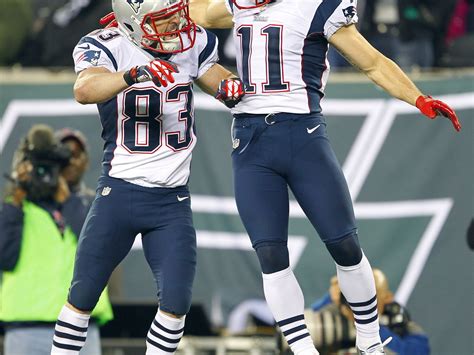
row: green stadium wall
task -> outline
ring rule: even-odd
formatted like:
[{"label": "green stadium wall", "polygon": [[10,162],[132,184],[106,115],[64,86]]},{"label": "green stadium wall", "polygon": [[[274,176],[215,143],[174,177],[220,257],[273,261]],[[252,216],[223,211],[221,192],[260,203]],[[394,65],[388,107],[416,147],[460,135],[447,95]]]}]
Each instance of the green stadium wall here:
[{"label": "green stadium wall", "polygon": [[[473,138],[474,88],[472,75],[457,75],[452,77],[422,77],[417,82],[424,92],[443,99],[457,110],[463,129],[457,134],[449,122],[442,118],[432,121],[425,118],[409,105],[392,99],[369,83],[340,80],[328,85],[323,105],[327,120],[329,135],[347,178],[354,201],[361,243],[372,265],[381,269],[387,274],[397,300],[407,305],[413,319],[423,326],[429,335],[433,355],[473,355],[473,253],[466,245],[466,229],[474,214],[473,197]],[[200,92],[195,96],[198,143],[194,155],[190,185],[195,224],[198,234],[198,268],[194,292],[194,302],[203,304],[214,325],[225,325],[228,313],[238,304],[246,299],[263,297],[258,263],[237,213],[233,197],[231,162],[231,117],[226,108]],[[81,106],[72,100],[72,83],[0,84],[0,173],[9,173],[12,156],[21,138],[34,123],[45,123],[57,128],[68,126],[82,130],[89,139],[91,160],[85,183],[93,188],[100,173],[102,153],[101,129],[95,105]],[[326,291],[335,267],[323,244],[295,201],[291,204],[289,242],[292,265],[304,291],[307,306]],[[156,303],[154,282],[138,243],[114,275],[111,290],[114,303]],[[1,179],[0,188],[4,188],[6,180]]]}]

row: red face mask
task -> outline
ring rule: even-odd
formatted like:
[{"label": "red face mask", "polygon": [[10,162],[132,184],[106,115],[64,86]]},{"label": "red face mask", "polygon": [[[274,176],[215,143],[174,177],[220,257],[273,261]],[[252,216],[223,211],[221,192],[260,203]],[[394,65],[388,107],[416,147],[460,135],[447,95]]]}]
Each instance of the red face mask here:
[{"label": "red face mask", "polygon": [[271,0],[255,0],[249,1],[250,3],[254,2],[256,4],[252,5],[245,5],[241,4],[242,2],[242,0],[232,0],[235,6],[239,9],[251,9],[260,7],[265,5],[271,2]]},{"label": "red face mask", "polygon": [[[141,28],[143,32],[142,46],[150,50],[161,53],[178,53],[183,52],[193,47],[196,37],[196,25],[189,16],[189,11],[188,0],[183,0],[165,9],[159,11],[146,14],[143,19],[141,24]],[[176,29],[161,32],[158,28],[156,24],[171,18],[177,16],[179,23]],[[170,46],[170,39],[173,39],[173,44]]]}]

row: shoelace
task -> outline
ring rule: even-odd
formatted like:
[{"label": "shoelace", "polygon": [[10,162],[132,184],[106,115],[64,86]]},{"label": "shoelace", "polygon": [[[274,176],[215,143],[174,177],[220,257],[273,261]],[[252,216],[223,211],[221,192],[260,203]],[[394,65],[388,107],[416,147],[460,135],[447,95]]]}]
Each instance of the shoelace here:
[{"label": "shoelace", "polygon": [[391,342],[392,338],[393,337],[388,337],[383,343],[377,346],[372,349],[368,350],[370,351],[363,350],[365,354],[370,354],[383,349],[385,346],[386,345]]},{"label": "shoelace", "polygon": [[383,347],[389,343],[391,342],[392,338],[393,337],[389,337],[382,343],[382,347]]}]

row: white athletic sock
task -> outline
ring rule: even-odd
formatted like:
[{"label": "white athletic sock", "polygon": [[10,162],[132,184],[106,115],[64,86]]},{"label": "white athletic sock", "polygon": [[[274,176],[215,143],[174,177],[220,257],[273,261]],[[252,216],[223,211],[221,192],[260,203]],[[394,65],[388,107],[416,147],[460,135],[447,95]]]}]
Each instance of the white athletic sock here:
[{"label": "white athletic sock", "polygon": [[184,331],[185,316],[179,319],[171,317],[158,310],[147,335],[146,344],[147,349],[146,351],[146,355],[165,355],[174,354],[176,351],[180,340],[183,335]]},{"label": "white athletic sock", "polygon": [[380,342],[378,314],[377,309],[377,302],[375,284],[373,273],[370,264],[364,254],[361,262],[356,265],[345,267],[336,264],[338,281],[341,291],[348,302],[354,314],[357,337],[356,343],[359,348],[363,349]]},{"label": "white athletic sock", "polygon": [[53,344],[51,352],[51,355],[61,355],[65,354],[69,355],[78,354],[84,345],[86,340],[88,324],[89,323],[90,315],[76,312],[66,306],[63,306],[58,317],[55,327],[55,331],[53,339]]},{"label": "white athletic sock", "polygon": [[309,350],[315,355],[319,354],[315,348],[312,340],[306,326],[303,313],[304,311],[304,297],[300,287],[291,269],[289,268],[270,274],[262,274],[264,292],[267,303],[275,319],[291,349],[296,354],[307,354]]}]

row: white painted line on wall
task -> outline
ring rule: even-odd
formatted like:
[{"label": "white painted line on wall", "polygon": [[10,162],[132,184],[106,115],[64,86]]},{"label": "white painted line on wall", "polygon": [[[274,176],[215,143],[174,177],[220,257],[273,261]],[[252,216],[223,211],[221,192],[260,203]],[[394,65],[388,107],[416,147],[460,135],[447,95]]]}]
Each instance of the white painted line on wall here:
[{"label": "white painted line on wall", "polygon": [[[406,304],[419,278],[433,246],[441,231],[454,202],[450,198],[427,200],[365,203],[356,201],[389,132],[395,119],[404,118],[403,114],[417,113],[417,109],[403,102],[396,100],[339,100],[325,99],[322,104],[326,115],[341,115],[349,119],[367,115],[366,119],[352,146],[343,167],[353,199],[356,217],[362,219],[400,218],[406,217],[432,216],[410,260],[396,294],[397,301]],[[0,153],[2,152],[18,119],[22,116],[71,116],[98,115],[96,105],[81,105],[70,99],[58,100],[14,100],[10,101],[0,122]],[[192,207],[195,212],[238,215],[234,199],[229,197],[203,196],[196,195],[192,197]],[[250,244],[246,234],[237,234],[222,232],[198,231],[198,243],[201,248],[207,245],[230,244],[247,248]],[[457,110],[474,108],[474,93],[466,93],[440,96],[438,99],[445,101]],[[195,93],[195,108],[205,110],[226,112],[228,109],[211,97],[201,93]],[[304,236],[291,236],[292,259],[296,263],[308,242]],[[290,218],[306,218],[297,201],[290,201]],[[228,238],[238,238],[237,242]],[[346,107],[351,107],[350,113]]]}]

